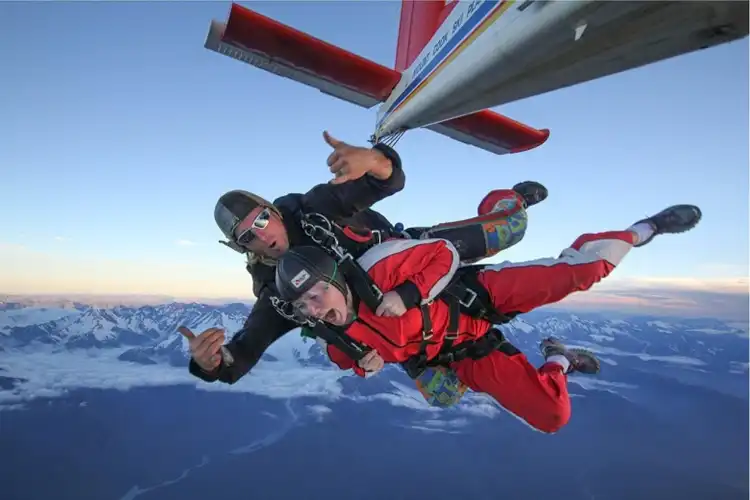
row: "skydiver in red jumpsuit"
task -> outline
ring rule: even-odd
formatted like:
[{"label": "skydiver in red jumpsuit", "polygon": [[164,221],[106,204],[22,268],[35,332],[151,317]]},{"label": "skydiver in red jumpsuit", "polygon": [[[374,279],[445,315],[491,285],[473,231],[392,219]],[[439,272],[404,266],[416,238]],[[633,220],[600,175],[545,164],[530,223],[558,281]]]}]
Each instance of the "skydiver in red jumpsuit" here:
[{"label": "skydiver in red jumpsuit", "polygon": [[[447,363],[460,380],[475,391],[489,394],[502,406],[540,431],[554,433],[569,422],[571,410],[566,375],[575,372],[593,374],[599,372],[599,362],[591,353],[566,347],[553,338],[544,339],[539,346],[546,362],[537,369],[493,327],[493,322],[462,312],[451,321],[451,305],[440,297],[459,270],[459,254],[449,240],[441,239],[398,239],[385,242],[368,250],[356,261],[385,295],[376,310],[367,307],[337,268],[335,260],[317,246],[303,246],[291,249],[276,264],[276,285],[282,299],[288,302],[300,317],[315,318],[353,342],[369,350],[365,356],[355,360],[334,344],[328,343],[327,354],[341,369],[352,369],[360,376],[379,370],[386,363],[406,363],[420,355],[426,360],[437,359],[445,346],[448,332],[452,334],[451,346],[472,345],[492,336],[501,341],[490,351]],[[579,237],[557,257],[514,263],[509,262],[472,268],[475,290],[487,297],[489,307],[499,314],[524,313],[544,305],[560,301],[574,292],[587,290],[611,273],[632,248],[646,245],[658,234],[683,232],[694,228],[702,216],[700,209],[692,205],[677,205],[637,222],[627,229],[587,234]]]}]

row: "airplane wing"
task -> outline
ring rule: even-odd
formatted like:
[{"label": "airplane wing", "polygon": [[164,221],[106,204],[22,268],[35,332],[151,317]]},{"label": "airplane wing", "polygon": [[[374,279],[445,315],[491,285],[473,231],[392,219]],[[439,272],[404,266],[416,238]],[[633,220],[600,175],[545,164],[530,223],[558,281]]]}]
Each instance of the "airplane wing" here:
[{"label": "airplane wing", "polygon": [[517,153],[535,148],[546,142],[550,133],[548,129],[536,129],[489,110],[484,110],[426,127],[431,130],[461,142],[498,154]]},{"label": "airplane wing", "polygon": [[295,30],[250,11],[250,15],[231,17],[227,24],[212,21],[205,47],[270,72],[310,86],[325,93],[363,107],[369,108],[383,101],[400,78],[400,74],[388,68]]},{"label": "airplane wing", "polygon": [[[211,21],[205,44],[206,48],[270,72],[307,85],[329,95],[369,109],[385,101],[402,76],[399,72],[290,27],[237,4],[232,4],[227,22]],[[456,140],[499,154],[515,153],[533,148],[543,143],[549,135],[548,130],[538,130],[491,111],[483,111],[441,123],[427,128]]]}]

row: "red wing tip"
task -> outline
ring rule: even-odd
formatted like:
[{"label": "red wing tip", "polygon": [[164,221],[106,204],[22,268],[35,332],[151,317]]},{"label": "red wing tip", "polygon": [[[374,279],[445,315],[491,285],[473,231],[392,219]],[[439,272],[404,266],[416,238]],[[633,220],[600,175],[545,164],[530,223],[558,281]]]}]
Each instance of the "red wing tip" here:
[{"label": "red wing tip", "polygon": [[528,151],[536,148],[544,144],[549,138],[550,134],[550,130],[545,128],[546,129],[534,129],[541,137],[537,140],[524,145],[519,146],[511,149],[509,153],[513,154]]},{"label": "red wing tip", "polygon": [[548,140],[550,133],[549,129],[539,129],[535,128],[496,112],[487,109],[443,122],[443,126],[468,136],[488,146],[483,149],[493,150],[500,147],[507,154],[519,153],[533,149],[543,144]]}]

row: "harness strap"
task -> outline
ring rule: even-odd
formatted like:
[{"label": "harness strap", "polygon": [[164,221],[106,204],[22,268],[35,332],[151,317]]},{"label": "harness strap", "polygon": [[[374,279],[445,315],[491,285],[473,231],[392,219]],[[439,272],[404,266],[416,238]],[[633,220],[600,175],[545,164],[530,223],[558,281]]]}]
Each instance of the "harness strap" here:
[{"label": "harness strap", "polygon": [[499,351],[506,355],[511,356],[521,352],[507,340],[500,330],[492,328],[483,336],[477,339],[467,341],[450,348],[449,350],[443,349],[434,357],[428,361],[424,356],[417,355],[402,363],[402,367],[411,378],[415,379],[422,375],[428,367],[443,366],[448,366],[453,363],[469,358],[476,360],[484,358],[494,351]]},{"label": "harness strap", "polygon": [[494,324],[503,324],[511,321],[518,313],[509,313],[505,314],[497,312],[493,306],[489,292],[479,281],[478,272],[484,265],[462,267],[457,271],[453,279],[440,295],[440,298],[450,304],[456,301],[462,312],[472,317],[486,320]]},{"label": "harness strap", "polygon": [[[481,359],[496,349],[510,355],[520,352],[507,341],[501,331],[493,328],[482,337],[466,341],[454,347],[454,342],[458,339],[460,315],[462,312],[472,317],[484,319],[493,324],[508,323],[518,313],[502,314],[493,309],[488,291],[479,283],[477,269],[484,266],[467,266],[459,270],[452,281],[438,297],[449,305],[449,324],[440,351],[431,359],[427,359],[426,349],[420,348],[419,352],[401,364],[406,373],[412,378],[418,378],[429,366],[446,366],[469,357],[473,359]],[[422,309],[423,318],[428,315],[428,311]]]},{"label": "harness strap", "polygon": [[353,256],[345,247],[341,245],[335,231],[341,232],[348,240],[357,244],[362,248],[368,248],[382,241],[382,232],[373,230],[369,239],[363,235],[354,233],[351,229],[344,228],[332,222],[321,214],[303,214],[300,219],[303,229],[312,241],[337,261],[338,267],[357,296],[374,312],[382,302],[383,292],[368,274],[356,261]]},{"label": "harness strap", "polygon": [[326,325],[321,322],[315,322],[314,326],[309,327],[312,332],[312,334],[335,346],[354,361],[359,361],[371,350],[350,337],[344,333],[333,327]]},{"label": "harness strap", "polygon": [[449,321],[448,328],[444,337],[444,341],[440,352],[448,352],[452,349],[454,341],[458,339],[459,333],[459,326],[461,310],[459,299],[453,296],[449,296],[444,299],[448,303],[449,309]]},{"label": "harness strap", "polygon": [[355,362],[361,360],[371,349],[352,338],[341,328],[326,324],[322,321],[309,318],[300,318],[294,312],[291,304],[275,296],[270,296],[271,305],[276,309],[277,313],[288,320],[298,324],[301,328],[302,336],[322,339],[328,343],[335,346]]},{"label": "harness strap", "polygon": [[430,315],[429,307],[430,303],[424,303],[419,305],[422,319],[422,339],[420,343],[419,352],[417,356],[426,358],[427,355],[426,350],[429,345],[434,344],[431,340],[434,334],[433,325]]},{"label": "harness strap", "polygon": [[374,311],[378,308],[381,303],[384,294],[371,278],[364,270],[353,258],[351,254],[347,253],[338,264],[339,268],[343,274],[347,282],[352,288],[354,292],[367,307]]}]

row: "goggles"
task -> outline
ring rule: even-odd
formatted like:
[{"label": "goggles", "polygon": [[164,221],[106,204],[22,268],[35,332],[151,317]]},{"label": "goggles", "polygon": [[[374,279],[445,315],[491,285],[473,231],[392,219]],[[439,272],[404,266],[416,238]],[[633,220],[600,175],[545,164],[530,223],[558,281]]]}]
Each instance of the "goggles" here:
[{"label": "goggles", "polygon": [[236,238],[236,242],[240,245],[246,246],[252,243],[256,237],[255,230],[263,230],[268,226],[271,215],[270,209],[265,208],[254,218],[252,225],[245,230]]}]

